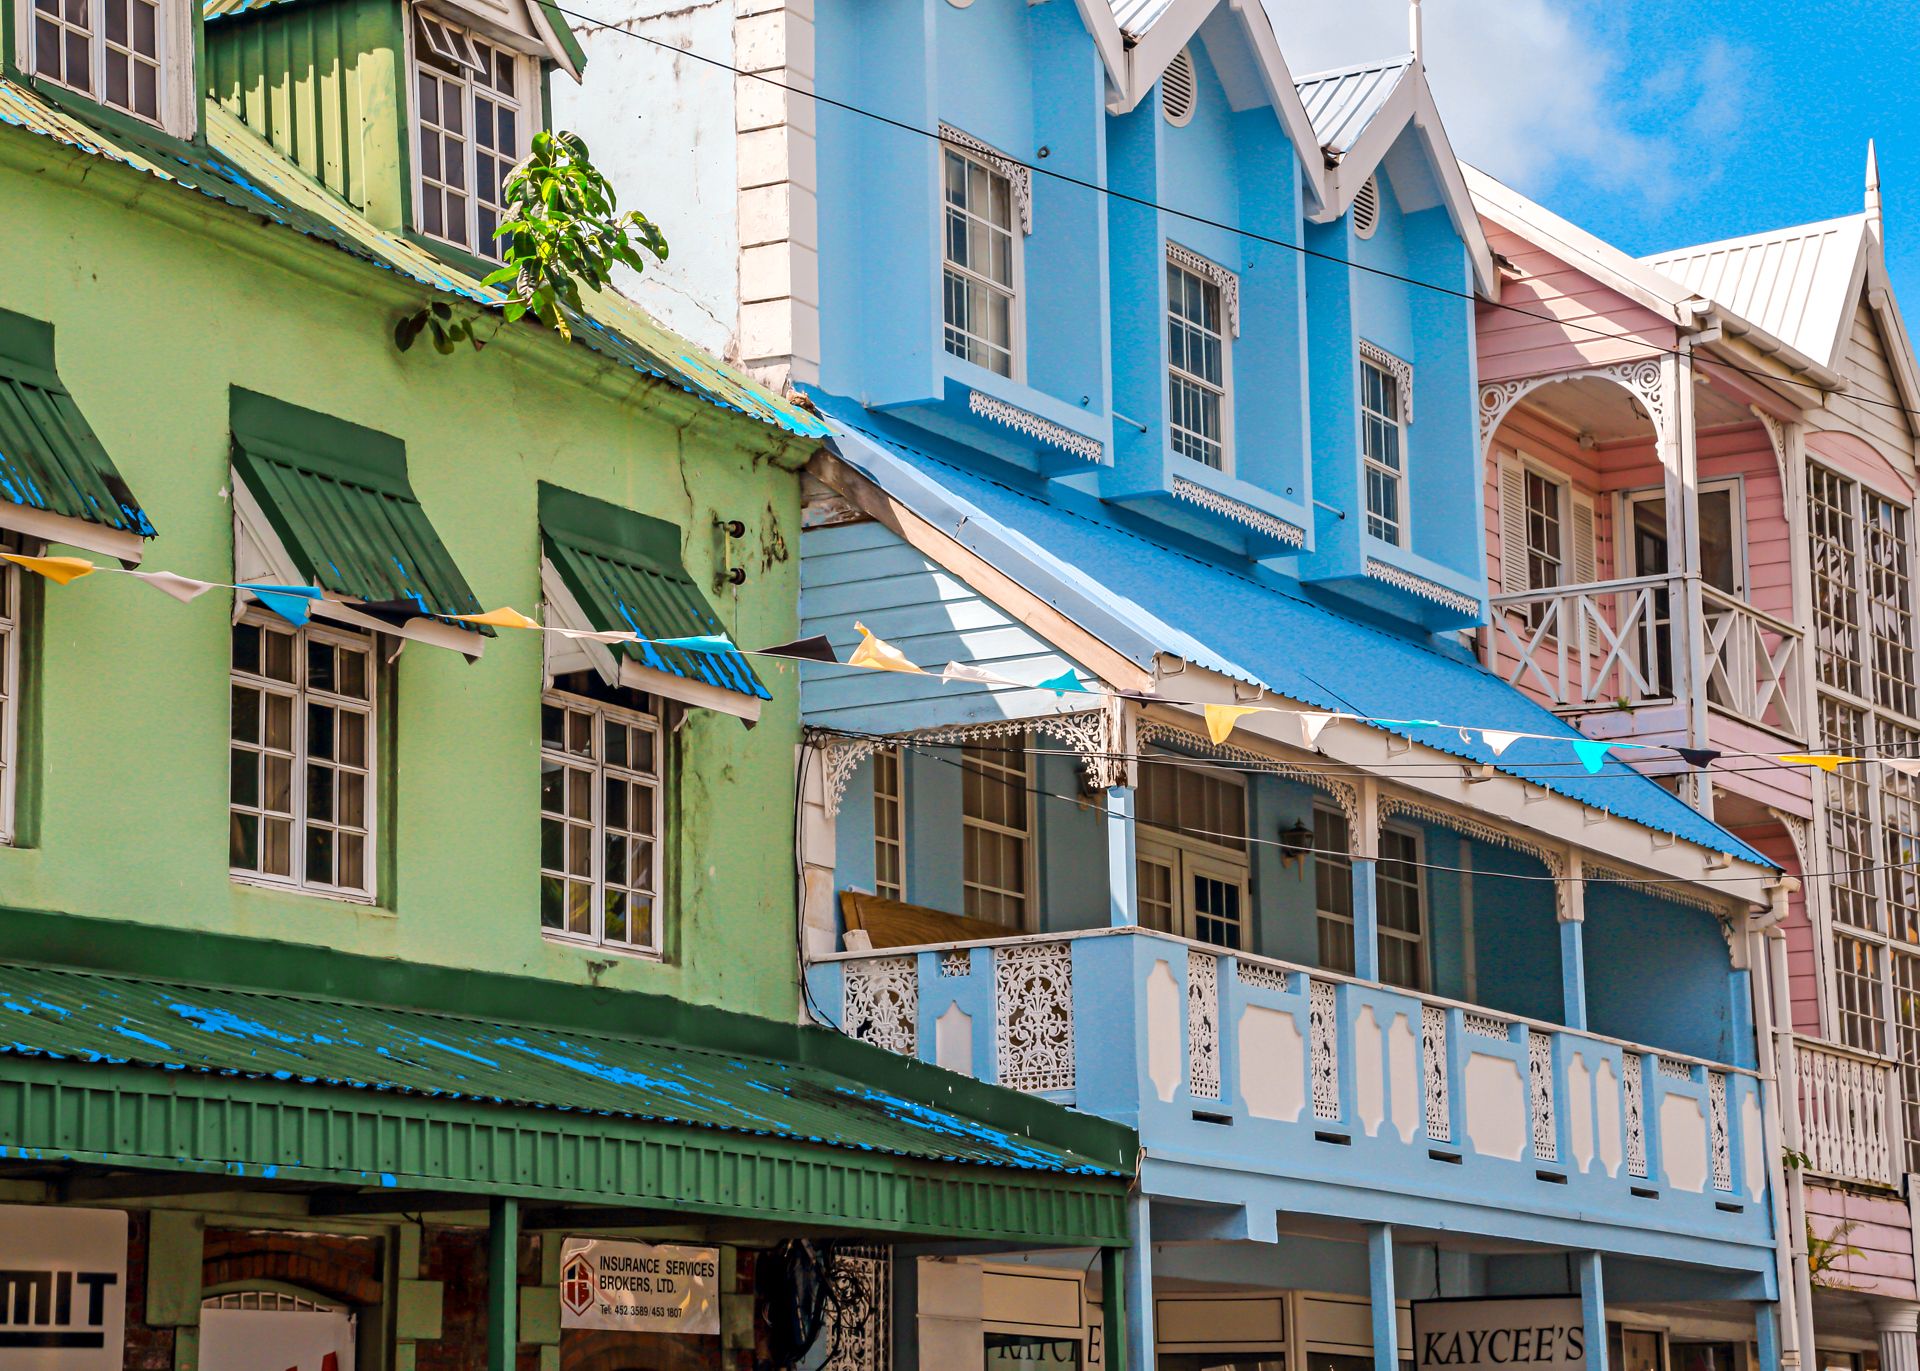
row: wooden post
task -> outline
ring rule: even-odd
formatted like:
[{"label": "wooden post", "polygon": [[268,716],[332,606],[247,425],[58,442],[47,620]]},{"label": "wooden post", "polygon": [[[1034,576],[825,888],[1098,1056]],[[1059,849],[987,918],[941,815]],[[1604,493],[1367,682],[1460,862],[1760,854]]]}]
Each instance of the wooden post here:
[{"label": "wooden post", "polygon": [[1377,1223],[1367,1228],[1370,1301],[1374,1371],[1401,1371],[1397,1339],[1398,1323],[1393,1262],[1393,1243],[1391,1226]]},{"label": "wooden post", "polygon": [[1576,1254],[1579,1271],[1579,1284],[1585,1344],[1585,1371],[1607,1371],[1607,1330],[1601,1260],[1601,1254],[1595,1250]]},{"label": "wooden post", "polygon": [[1126,1267],[1128,1259],[1128,1249],[1124,1247],[1106,1247],[1102,1253],[1102,1279],[1104,1359],[1104,1371],[1128,1371]]},{"label": "wooden post", "polygon": [[1129,1202],[1129,1244],[1124,1265],[1123,1294],[1126,1350],[1146,1368],[1155,1364],[1155,1345],[1152,1260],[1151,1209],[1147,1195],[1136,1193]]},{"label": "wooden post", "polygon": [[1359,799],[1358,820],[1350,834],[1355,976],[1361,980],[1377,982],[1380,977],[1377,892],[1378,812],[1378,789],[1367,779],[1358,782]]},{"label": "wooden post", "polygon": [[1110,927],[1130,926],[1138,923],[1136,847],[1135,843],[1136,793],[1134,787],[1122,785],[1108,788],[1105,793],[1107,860],[1110,908],[1109,917]]},{"label": "wooden post", "polygon": [[518,1341],[518,1306],[517,1261],[519,1229],[518,1199],[501,1196],[490,1200],[487,1302],[487,1371],[515,1371]]},{"label": "wooden post", "polygon": [[1584,900],[1585,888],[1583,858],[1579,851],[1571,851],[1567,857],[1565,879],[1556,886],[1556,900],[1560,939],[1563,991],[1563,1021],[1568,1028],[1584,1032],[1588,1025],[1587,994],[1584,973]]}]

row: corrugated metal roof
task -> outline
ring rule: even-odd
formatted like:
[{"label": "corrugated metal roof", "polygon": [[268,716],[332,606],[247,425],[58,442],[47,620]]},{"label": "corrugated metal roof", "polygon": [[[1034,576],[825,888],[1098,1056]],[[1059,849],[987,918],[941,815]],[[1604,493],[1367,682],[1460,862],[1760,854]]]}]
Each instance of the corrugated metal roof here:
[{"label": "corrugated metal roof", "polygon": [[[1123,513],[1093,500],[1067,508],[1056,493],[1051,498],[979,474],[960,460],[943,460],[944,440],[913,430],[848,400],[814,393],[835,425],[835,444],[842,457],[902,503],[1144,668],[1163,652],[1318,709],[1395,720],[1431,719],[1575,739],[1584,736],[1477,663],[1341,615],[1271,583],[1155,541]],[[1428,747],[1495,767],[1591,807],[1766,868],[1774,864],[1648,778],[1612,759],[1595,775],[1570,765],[1567,746],[1552,740],[1519,739],[1496,756],[1476,734],[1464,739],[1456,729],[1377,726]]]},{"label": "corrugated metal roof", "polygon": [[[208,150],[188,157],[175,144],[145,143],[135,134],[116,132],[110,137],[42,100],[21,84],[0,78],[0,125],[8,125],[182,186],[331,245],[439,292],[493,307],[504,297],[398,234],[382,231],[307,178],[217,102],[202,104]],[[612,292],[585,295],[589,318],[572,321],[577,342],[633,370],[665,380],[720,408],[733,409],[800,437],[823,437],[825,429],[818,419],[659,325],[637,306]]]},{"label": "corrugated metal roof", "polygon": [[1394,59],[1298,77],[1295,84],[1323,150],[1342,157],[1353,148],[1373,118],[1380,112],[1414,62],[1410,53]]},{"label": "corrugated metal roof", "polygon": [[36,965],[0,964],[0,1054],[101,1062],[612,1115],[669,1124],[734,1131],[927,1160],[1089,1175],[1117,1174],[1075,1153],[880,1090],[818,1066],[742,1053],[723,1053],[652,1039],[477,1020],[444,1013]]},{"label": "corrugated metal roof", "polygon": [[1121,32],[1130,42],[1136,41],[1148,31],[1174,4],[1174,0],[1109,0],[1115,21]]},{"label": "corrugated metal roof", "polygon": [[1851,318],[1854,289],[1861,265],[1868,225],[1865,213],[1653,254],[1639,260],[1755,325],[1821,365],[1832,365],[1840,339]]},{"label": "corrugated metal roof", "polygon": [[[597,631],[627,631],[646,638],[724,635],[726,630],[683,565],[676,525],[541,482],[538,493],[544,551]],[[690,651],[643,642],[614,645],[642,666],[763,700],[772,698],[741,654]]]},{"label": "corrugated metal roof", "polygon": [[305,0],[203,0],[202,11],[205,18],[210,21],[233,17],[301,2]]}]

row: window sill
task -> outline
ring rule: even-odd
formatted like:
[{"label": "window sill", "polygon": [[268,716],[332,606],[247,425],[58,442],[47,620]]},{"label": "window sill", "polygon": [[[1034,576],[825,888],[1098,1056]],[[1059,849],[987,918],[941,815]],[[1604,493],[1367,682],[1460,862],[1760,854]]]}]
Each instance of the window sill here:
[{"label": "window sill", "polygon": [[583,952],[604,953],[627,960],[658,965],[667,965],[664,953],[656,950],[606,943],[570,935],[543,928],[540,932],[542,941],[553,946]]},{"label": "window sill", "polygon": [[289,896],[318,900],[368,909],[391,916],[392,912],[379,905],[377,896],[299,886],[229,870],[230,885]]}]

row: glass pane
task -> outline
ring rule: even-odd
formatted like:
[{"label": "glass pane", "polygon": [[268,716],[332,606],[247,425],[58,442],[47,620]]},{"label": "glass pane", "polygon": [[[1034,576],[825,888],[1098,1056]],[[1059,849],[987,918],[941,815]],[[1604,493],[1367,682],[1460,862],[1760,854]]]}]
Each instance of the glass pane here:
[{"label": "glass pane", "polygon": [[332,760],[335,756],[335,715],[332,709],[324,705],[309,703],[306,712],[306,754],[311,757]]},{"label": "glass pane", "polygon": [[291,825],[290,820],[268,818],[264,824],[265,842],[261,869],[267,874],[282,877],[292,876]]},{"label": "glass pane", "polygon": [[261,636],[264,658],[262,674],[273,680],[291,684],[294,678],[294,637],[290,634],[272,630],[261,630]]},{"label": "glass pane", "polygon": [[540,883],[540,915],[542,928],[559,929],[564,926],[565,883],[559,876],[542,876]]},{"label": "glass pane", "polygon": [[627,745],[628,729],[624,724],[612,719],[603,721],[604,760],[609,766],[627,766]]},{"label": "glass pane", "polygon": [[252,808],[257,805],[259,796],[259,773],[258,754],[244,749],[235,748],[230,751],[230,791],[231,803]]},{"label": "glass pane", "polygon": [[331,822],[333,818],[334,772],[329,767],[309,765],[306,770],[306,814],[309,821]]},{"label": "glass pane", "polygon": [[258,870],[258,820],[254,815],[235,813],[230,816],[230,866],[242,870]]},{"label": "glass pane", "polygon": [[320,884],[334,884],[334,835],[331,830],[318,827],[308,827],[306,837],[305,878],[308,882]]},{"label": "glass pane", "polygon": [[541,798],[540,806],[543,813],[561,815],[565,814],[565,770],[560,763],[543,759],[541,766],[540,792]]},{"label": "glass pane", "polygon": [[268,693],[265,697],[265,741],[267,746],[284,751],[291,751],[293,746],[293,699],[289,696]]},{"label": "glass pane", "polygon": [[330,644],[310,639],[307,644],[307,685],[309,689],[332,692],[336,689],[335,660],[334,649]]},{"label": "glass pane", "polygon": [[566,825],[557,818],[543,817],[540,824],[541,844],[541,856],[540,863],[543,868],[557,871],[563,868],[565,859]]},{"label": "glass pane", "polygon": [[363,890],[366,885],[364,869],[364,838],[356,834],[340,834],[339,839],[339,871],[337,884],[346,889]]},{"label": "glass pane", "polygon": [[231,737],[235,742],[257,742],[259,738],[260,691],[235,685],[231,693]]},{"label": "glass pane", "polygon": [[264,760],[265,779],[263,808],[278,814],[291,814],[292,775],[292,759],[288,757],[269,755]]},{"label": "glass pane", "polygon": [[261,659],[261,630],[250,622],[234,625],[232,636],[233,648],[233,666],[235,671],[258,675]]}]

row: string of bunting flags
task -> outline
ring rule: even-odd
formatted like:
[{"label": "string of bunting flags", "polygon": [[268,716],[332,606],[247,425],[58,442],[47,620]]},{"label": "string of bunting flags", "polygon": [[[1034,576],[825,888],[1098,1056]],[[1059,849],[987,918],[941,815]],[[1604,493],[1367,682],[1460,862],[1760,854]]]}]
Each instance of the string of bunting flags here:
[{"label": "string of bunting flags", "polygon": [[[575,629],[548,626],[508,605],[474,614],[437,615],[417,601],[376,602],[347,599],[340,602],[361,612],[433,619],[499,629],[539,631],[608,645],[631,642],[695,652],[771,657],[924,676],[944,682],[1052,692],[1058,699],[1070,695],[1177,703],[1155,695],[1090,687],[1071,670],[1041,681],[1023,681],[971,664],[951,660],[937,672],[928,671],[860,623],[854,624],[861,640],[843,662],[823,634],[760,648],[743,648],[723,634],[649,638],[634,632]],[[1597,774],[1611,754],[1633,750],[1675,753],[1693,769],[1704,769],[1728,754],[1717,750],[1606,740],[1416,719],[1390,719],[1347,712],[1306,710],[1256,704],[1201,703],[1209,740],[1223,744],[1243,717],[1258,714],[1288,715],[1297,722],[1301,747],[1315,751],[1326,728],[1339,721],[1403,730],[1428,729],[1457,732],[1464,743],[1476,736],[1498,758],[1521,739],[1567,744],[1587,773]],[[100,570],[132,577],[185,604],[214,589],[248,593],[264,607],[295,627],[307,625],[325,593],[315,586],[207,581],[170,572],[128,569],[70,555],[39,556],[0,551],[0,558],[63,587]],[[1907,776],[1920,776],[1920,758],[1864,757],[1834,753],[1738,754],[1833,772],[1843,765],[1877,764]]]}]

